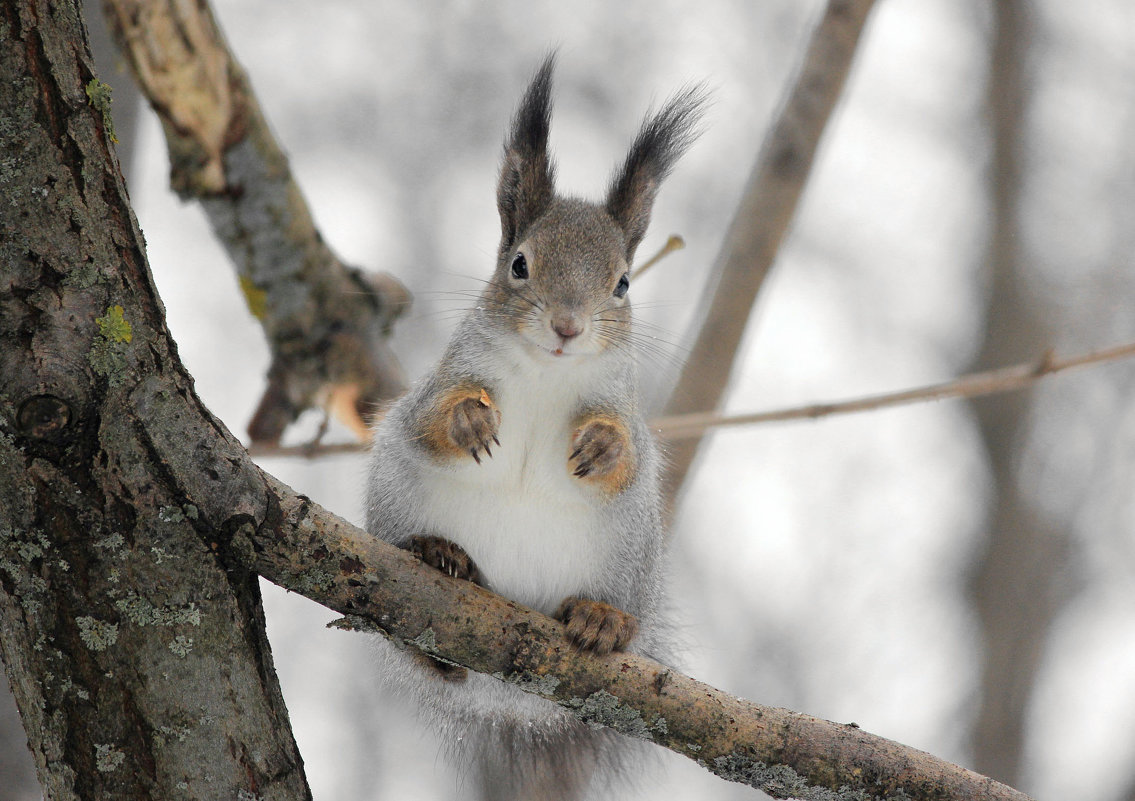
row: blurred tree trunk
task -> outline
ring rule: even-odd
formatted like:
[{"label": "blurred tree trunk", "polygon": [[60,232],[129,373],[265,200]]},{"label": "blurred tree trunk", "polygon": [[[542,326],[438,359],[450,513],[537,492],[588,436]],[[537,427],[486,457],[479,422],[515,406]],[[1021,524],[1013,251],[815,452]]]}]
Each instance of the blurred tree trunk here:
[{"label": "blurred tree trunk", "polygon": [[[975,568],[970,591],[981,629],[982,662],[980,678],[980,703],[973,735],[976,770],[1010,784],[1019,781],[1026,715],[1042,653],[1052,621],[1067,599],[1065,573],[1069,543],[1065,522],[1047,515],[1019,486],[1018,474],[1030,408],[1030,394],[1020,393],[975,401],[973,405],[989,458],[993,482],[987,540]],[[1030,291],[1020,223],[1026,113],[1029,95],[1030,4],[1025,0],[1003,0],[990,5],[992,20],[987,98],[988,129],[992,144],[989,177],[991,227],[987,259],[989,291],[985,336],[975,367],[983,369],[1037,358],[1051,346],[1053,333]]]}]

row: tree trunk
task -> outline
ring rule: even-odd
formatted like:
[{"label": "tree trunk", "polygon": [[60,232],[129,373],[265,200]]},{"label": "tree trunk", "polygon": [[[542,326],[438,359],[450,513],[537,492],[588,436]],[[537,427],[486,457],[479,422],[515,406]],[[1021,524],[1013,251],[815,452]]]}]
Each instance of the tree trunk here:
[{"label": "tree trunk", "polygon": [[[106,96],[94,73],[76,1],[5,0],[0,13],[0,204],[2,211],[0,310],[0,647],[44,790],[49,799],[310,798],[265,638],[257,577],[227,563],[219,545],[237,510],[260,511],[265,499],[235,467],[238,446],[204,408],[190,421],[175,412],[198,401],[173,351],[111,145]],[[174,442],[212,487],[208,494],[179,482],[186,470],[168,445]],[[194,452],[201,420],[233,448]]]}]

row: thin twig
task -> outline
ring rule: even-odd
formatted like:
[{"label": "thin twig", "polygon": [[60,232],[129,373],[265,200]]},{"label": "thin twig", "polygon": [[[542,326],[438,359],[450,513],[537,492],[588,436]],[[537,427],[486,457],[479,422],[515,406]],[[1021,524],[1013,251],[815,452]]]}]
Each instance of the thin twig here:
[{"label": "thin twig", "polygon": [[671,253],[681,249],[685,247],[685,241],[680,235],[671,235],[660,250],[644,263],[634,268],[631,273],[631,280],[636,280],[642,276],[645,272]]},{"label": "thin twig", "polygon": [[952,398],[970,398],[1025,389],[1046,376],[1084,366],[1114,361],[1135,356],[1135,342],[1102,350],[1058,360],[1054,359],[1050,351],[1036,363],[1018,365],[966,375],[952,381],[856,399],[738,415],[723,415],[711,412],[680,415],[655,419],[651,425],[664,439],[673,440],[699,436],[709,428],[809,419],[860,412],[924,401]]},{"label": "thin twig", "polygon": [[[727,427],[817,418],[868,411],[911,403],[952,398],[970,398],[1025,389],[1047,376],[1081,367],[1108,363],[1135,356],[1135,342],[1056,360],[1049,351],[1038,361],[966,375],[947,382],[843,401],[819,403],[762,412],[733,415],[705,412],[655,418],[650,425],[659,435],[671,441],[697,436],[711,428]],[[255,457],[311,457],[362,451],[368,446],[361,443],[338,443],[329,445],[269,446],[252,446],[249,453]]]}]

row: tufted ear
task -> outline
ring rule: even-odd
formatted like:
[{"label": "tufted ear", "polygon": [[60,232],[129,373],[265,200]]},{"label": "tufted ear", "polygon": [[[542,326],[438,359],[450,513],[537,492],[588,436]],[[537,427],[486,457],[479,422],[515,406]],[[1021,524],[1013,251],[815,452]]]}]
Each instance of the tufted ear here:
[{"label": "tufted ear", "polygon": [[548,55],[529,85],[512,121],[509,135],[506,141],[497,192],[497,202],[502,228],[501,254],[507,252],[531,224],[546,211],[554,195],[554,166],[547,149],[551,111],[551,88],[555,57],[554,53]]},{"label": "tufted ear", "polygon": [[669,100],[661,110],[645,120],[621,168],[615,173],[610,184],[606,201],[607,211],[623,230],[626,238],[626,260],[629,265],[648,227],[652,206],[657,190],[676,162],[698,136],[698,123],[702,116],[707,102],[705,89],[700,86],[693,86],[682,91]]}]

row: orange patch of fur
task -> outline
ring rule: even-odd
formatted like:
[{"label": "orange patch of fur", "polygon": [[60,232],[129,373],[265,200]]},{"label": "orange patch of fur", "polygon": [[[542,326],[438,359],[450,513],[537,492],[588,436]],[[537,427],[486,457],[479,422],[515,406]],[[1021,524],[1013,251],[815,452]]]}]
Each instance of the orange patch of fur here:
[{"label": "orange patch of fur", "polygon": [[[578,479],[598,488],[608,496],[616,495],[626,489],[634,478],[635,452],[629,429],[620,418],[606,413],[595,412],[586,414],[577,420],[575,428],[576,433],[591,424],[596,423],[607,425],[615,429],[623,444],[623,449],[613,469],[604,473],[593,472],[588,475]],[[569,452],[574,449],[574,437]]]},{"label": "orange patch of fur", "polygon": [[434,456],[440,459],[468,456],[468,452],[456,445],[452,440],[449,434],[451,416],[455,407],[462,402],[471,398],[476,399],[483,403],[488,396],[486,390],[479,386],[465,385],[458,385],[439,398],[432,409],[421,421],[419,439]]}]

